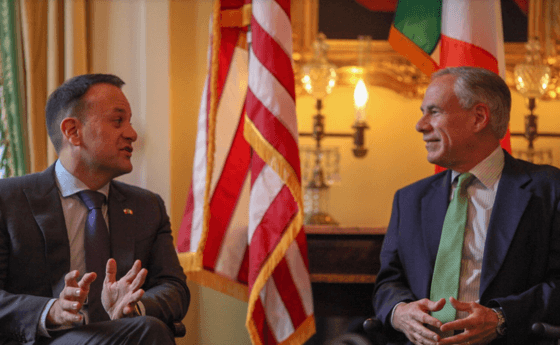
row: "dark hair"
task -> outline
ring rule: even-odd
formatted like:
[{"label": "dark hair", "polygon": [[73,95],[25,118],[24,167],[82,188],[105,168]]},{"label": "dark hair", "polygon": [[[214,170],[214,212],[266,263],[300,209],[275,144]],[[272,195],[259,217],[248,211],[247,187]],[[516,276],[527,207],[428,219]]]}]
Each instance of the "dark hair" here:
[{"label": "dark hair", "polygon": [[120,88],[125,84],[119,77],[109,74],[86,74],[71,78],[58,87],[49,97],[45,108],[46,116],[46,123],[48,134],[58,154],[62,145],[62,134],[60,130],[60,125],[63,120],[68,117],[75,117],[81,120],[82,110],[84,106],[82,98],[92,85],[103,83],[111,84]]},{"label": "dark hair", "polygon": [[482,103],[486,104],[490,110],[490,123],[492,131],[499,140],[504,137],[506,133],[510,117],[511,103],[511,93],[505,81],[498,75],[488,70],[482,68],[470,67],[465,66],[463,67],[451,67],[435,72],[432,76],[432,80],[438,77],[449,74],[456,77],[454,84],[454,91],[463,109],[470,109],[477,104]]}]

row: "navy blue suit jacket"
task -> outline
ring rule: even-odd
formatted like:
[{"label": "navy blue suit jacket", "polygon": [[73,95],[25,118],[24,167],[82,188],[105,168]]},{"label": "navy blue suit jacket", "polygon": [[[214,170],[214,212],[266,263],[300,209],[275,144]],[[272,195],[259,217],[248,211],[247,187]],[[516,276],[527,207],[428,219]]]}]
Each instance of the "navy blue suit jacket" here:
[{"label": "navy blue suit jacket", "polygon": [[[480,304],[490,307],[502,306],[507,322],[507,338],[501,342],[526,344],[531,341],[530,328],[533,322],[540,321],[560,324],[560,214],[559,210],[560,192],[560,170],[549,166],[540,166],[516,159],[506,153],[504,167],[491,216],[485,245],[480,284]],[[451,181],[451,171],[445,171],[417,182],[398,191],[395,196],[390,222],[381,252],[381,267],[377,278],[373,301],[376,316],[383,322],[388,332],[394,332],[390,325],[391,310],[399,302],[429,298],[431,281],[444,219],[449,200]]]},{"label": "navy blue suit jacket", "polygon": [[[37,336],[37,326],[43,309],[49,299],[58,297],[64,286],[64,275],[70,271],[70,247],[58,188],[55,181],[54,164],[45,171],[20,177],[0,180],[0,345],[11,339],[28,344],[33,344]],[[174,249],[169,220],[162,199],[157,195],[146,190],[119,182],[111,181],[108,202],[109,227],[111,239],[111,254],[117,263],[117,280],[125,274],[139,258],[149,274],[143,287],[145,293],[141,300],[146,308],[146,314],[160,319],[166,323],[182,319],[187,312],[190,296],[183,271]],[[132,214],[123,212],[126,208],[132,210]]]}]

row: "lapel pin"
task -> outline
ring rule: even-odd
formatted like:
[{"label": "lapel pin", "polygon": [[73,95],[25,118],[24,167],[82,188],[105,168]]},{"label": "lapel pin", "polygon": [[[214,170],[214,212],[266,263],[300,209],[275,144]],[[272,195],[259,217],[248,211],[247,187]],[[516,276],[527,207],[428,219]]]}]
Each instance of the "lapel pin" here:
[{"label": "lapel pin", "polygon": [[131,215],[133,215],[133,211],[131,209],[127,208],[123,209],[124,214]]}]

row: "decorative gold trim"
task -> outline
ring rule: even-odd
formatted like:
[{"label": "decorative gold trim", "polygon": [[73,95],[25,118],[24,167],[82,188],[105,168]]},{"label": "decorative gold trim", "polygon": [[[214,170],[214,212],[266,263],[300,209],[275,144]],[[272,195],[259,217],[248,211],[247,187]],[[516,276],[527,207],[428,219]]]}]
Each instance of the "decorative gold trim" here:
[{"label": "decorative gold trim", "polygon": [[[250,334],[251,339],[255,345],[260,342],[252,317],[260,293],[280,261],[284,256],[290,245],[295,241],[299,231],[303,231],[303,205],[300,181],[292,167],[288,162],[262,135],[248,116],[245,113],[244,136],[247,141],[255,152],[260,156],[262,160],[274,170],[288,187],[298,206],[298,211],[289,224],[277,245],[264,263],[255,281],[249,294],[247,319],[246,324]],[[303,328],[298,328],[297,333],[303,332],[303,337],[310,334]]]},{"label": "decorative gold trim", "polygon": [[345,283],[343,284],[356,283],[362,284],[371,283],[375,283],[376,275],[358,274],[332,274],[310,274],[310,278],[312,283]]},{"label": "decorative gold trim", "polygon": [[235,298],[246,303],[248,300],[248,288],[247,286],[212,272],[205,270],[200,270],[198,271],[193,271],[187,272],[187,276],[188,280],[195,282],[200,285],[207,287]]},{"label": "decorative gold trim", "polygon": [[[429,80],[421,71],[392,49],[387,41],[372,41],[372,65],[368,75],[369,85],[385,87],[405,96],[415,98],[422,97]],[[318,33],[318,18],[319,0],[291,0],[292,6],[291,14],[294,45],[293,43],[296,80],[302,64],[312,58],[312,44]],[[330,47],[327,56],[330,62],[337,66],[337,72],[339,76],[338,85],[347,86],[353,86],[357,80],[356,75],[360,73],[356,68],[358,57],[358,40],[341,40],[327,39],[327,43]],[[511,88],[515,89],[513,77],[513,70],[515,65],[524,61],[525,51],[524,43],[505,43],[506,71],[506,81]],[[305,91],[296,83],[298,95]]]},{"label": "decorative gold trim", "polygon": [[385,235],[387,228],[385,227],[370,227],[348,226],[322,225],[305,225],[304,230],[307,235]]}]

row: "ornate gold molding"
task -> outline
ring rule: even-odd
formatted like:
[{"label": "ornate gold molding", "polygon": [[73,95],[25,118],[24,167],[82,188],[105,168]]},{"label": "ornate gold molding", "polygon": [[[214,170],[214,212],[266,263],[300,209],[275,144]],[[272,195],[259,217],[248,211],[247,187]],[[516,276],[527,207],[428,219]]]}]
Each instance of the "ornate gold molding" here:
[{"label": "ornate gold molding", "polygon": [[[421,98],[430,79],[399,54],[394,51],[387,41],[372,41],[372,53],[371,64],[368,69],[367,81],[369,85],[385,87],[405,96],[413,98]],[[318,12],[319,0],[292,0],[292,20],[294,57],[296,78],[299,74],[300,66],[312,58],[312,44],[318,33]],[[337,66],[337,72],[339,76],[338,85],[349,86],[355,85],[356,76],[363,72],[356,68],[358,57],[358,40],[340,40],[326,39],[329,46],[328,57],[329,61]],[[515,90],[515,84],[513,78],[513,70],[515,65],[524,61],[525,51],[524,43],[505,43],[506,69],[506,81],[511,88]],[[300,86],[296,83],[298,92],[304,92]]]}]

